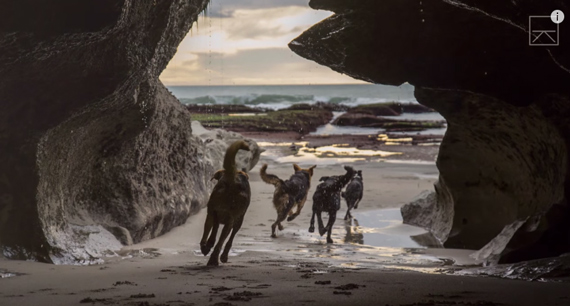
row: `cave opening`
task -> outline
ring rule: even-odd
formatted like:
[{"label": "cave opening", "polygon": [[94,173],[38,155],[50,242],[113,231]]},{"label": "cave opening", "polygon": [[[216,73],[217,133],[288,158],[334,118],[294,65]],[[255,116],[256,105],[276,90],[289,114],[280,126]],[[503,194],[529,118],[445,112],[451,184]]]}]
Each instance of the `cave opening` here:
[{"label": "cave opening", "polygon": [[[392,248],[392,253],[431,252],[431,248],[442,248],[437,238],[420,228],[403,224],[399,208],[423,193],[431,191],[438,177],[438,171],[435,165],[439,146],[447,128],[446,119],[436,111],[418,103],[414,94],[414,87],[407,83],[397,86],[375,84],[344,75],[298,56],[287,45],[312,25],[332,16],[333,12],[312,10],[303,3],[292,2],[256,5],[215,0],[209,7],[180,45],[177,52],[160,77],[167,87],[189,110],[199,133],[207,134],[219,128],[238,133],[255,141],[264,151],[257,164],[250,172],[251,180],[256,182],[253,192],[257,202],[257,187],[265,191],[268,186],[258,185],[260,165],[267,163],[283,172],[280,176],[286,180],[292,173],[291,164],[295,163],[304,166],[318,165],[311,185],[316,186],[320,177],[333,174],[341,175],[343,165],[354,165],[356,170],[362,170],[366,186],[360,210],[352,212],[353,218],[342,220],[347,208],[343,200],[334,232],[334,241],[358,247]],[[292,232],[304,232],[301,236],[308,241],[320,241],[306,232],[312,207],[313,186],[302,212],[302,221],[297,221],[293,228],[281,234],[286,238]],[[264,193],[262,201],[271,206],[271,197]],[[203,216],[191,217],[190,222],[200,223]],[[275,216],[267,216],[267,220],[249,221],[267,223]],[[468,261],[466,252],[460,252],[463,261]],[[266,236],[269,225],[260,232]],[[277,239],[273,242],[278,245],[282,243]],[[250,242],[237,242],[237,249],[239,245]],[[269,213],[263,208],[263,216]]]},{"label": "cave opening", "polygon": [[[54,303],[225,305],[238,301],[280,305],[301,304],[351,305],[361,300],[366,304],[413,305],[567,305],[570,237],[568,200],[568,136],[570,112],[568,97],[568,44],[553,47],[529,46],[528,16],[547,16],[552,10],[569,11],[564,1],[520,1],[483,3],[467,0],[308,1],[304,0],[205,0],[27,1],[0,4],[0,213],[0,304],[36,305]],[[222,252],[220,267],[208,267],[210,242],[198,240],[207,227],[207,203],[218,186],[236,186],[236,179],[251,202],[247,212],[233,245]],[[333,228],[313,227],[313,211],[328,216],[322,201],[332,194],[331,203],[340,205]],[[276,213],[293,198],[299,214]],[[300,172],[299,195],[285,181]],[[570,41],[568,23],[560,23],[560,41]],[[356,199],[349,215],[345,200]],[[365,195],[357,200],[359,187]]]}]

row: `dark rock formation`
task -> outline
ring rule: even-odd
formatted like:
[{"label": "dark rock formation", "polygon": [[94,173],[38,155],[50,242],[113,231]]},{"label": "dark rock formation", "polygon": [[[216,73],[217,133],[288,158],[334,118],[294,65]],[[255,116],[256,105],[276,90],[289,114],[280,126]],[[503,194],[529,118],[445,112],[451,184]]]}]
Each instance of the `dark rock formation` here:
[{"label": "dark rock formation", "polygon": [[348,126],[371,127],[382,128],[388,131],[419,131],[431,128],[444,128],[446,124],[442,121],[426,121],[404,120],[389,119],[366,114],[349,112],[342,115],[335,119],[331,124],[342,126]]},{"label": "dark rock formation", "polygon": [[137,1],[133,0],[99,1],[25,1],[0,4],[0,105],[0,231],[0,244],[5,257],[20,259],[34,259],[49,262],[92,261],[106,250],[120,248],[119,240],[123,243],[137,242],[157,236],[184,222],[191,213],[206,203],[208,189],[205,179],[213,169],[203,161],[201,141],[191,134],[190,115],[157,79],[174,54],[178,45],[207,4],[207,0]]},{"label": "dark rock formation", "polygon": [[230,131],[238,132],[295,132],[301,135],[305,135],[316,130],[320,126],[330,122],[333,117],[333,112],[323,108],[306,104],[299,104],[291,107],[291,108],[268,112],[261,114],[254,114],[242,116],[228,116],[225,114],[193,114],[193,119],[199,121],[205,128],[219,128]]},{"label": "dark rock formation", "polygon": [[376,116],[398,116],[404,113],[420,113],[435,112],[434,110],[427,107],[423,105],[415,103],[402,103],[391,102],[387,103],[381,103],[367,104],[361,105],[348,109],[348,112],[355,113],[368,114]]},{"label": "dark rock formation", "polygon": [[560,24],[560,48],[529,47],[528,15],[549,15],[555,9],[568,10],[568,5],[560,0],[539,1],[403,0],[372,1],[311,0],[312,8],[332,10],[336,14],[314,26],[290,43],[290,48],[300,55],[353,77],[376,83],[398,85],[407,82],[415,86],[417,101],[440,112],[448,120],[448,129],[441,145],[437,163],[441,177],[436,185],[437,205],[447,215],[434,215],[437,221],[428,225],[445,246],[480,249],[478,256],[493,261],[516,261],[554,255],[570,251],[570,216],[567,199],[570,194],[570,177],[567,148],[570,141],[570,69],[570,44],[570,22]]},{"label": "dark rock formation", "polygon": [[192,113],[199,113],[206,114],[210,113],[219,114],[244,113],[258,113],[262,112],[262,110],[244,105],[238,104],[231,104],[227,105],[219,104],[189,104],[185,107]]},{"label": "dark rock formation", "polygon": [[402,114],[402,109],[395,103],[376,103],[378,104],[360,105],[352,108],[347,111],[351,113],[367,114],[377,116],[398,116]]}]

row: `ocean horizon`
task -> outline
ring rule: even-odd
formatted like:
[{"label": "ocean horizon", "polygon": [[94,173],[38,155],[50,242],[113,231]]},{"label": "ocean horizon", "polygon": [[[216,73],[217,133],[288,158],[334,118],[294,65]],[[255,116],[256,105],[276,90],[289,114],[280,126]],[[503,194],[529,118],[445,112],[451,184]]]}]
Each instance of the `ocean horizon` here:
[{"label": "ocean horizon", "polygon": [[230,85],[226,86],[218,85],[212,85],[200,86],[196,85],[184,86],[166,86],[183,104],[240,104],[276,110],[286,108],[294,104],[301,103],[312,104],[318,102],[325,102],[350,106],[386,102],[417,103],[414,94],[414,87],[408,83],[400,86],[392,86],[373,84],[321,84],[319,85]]}]

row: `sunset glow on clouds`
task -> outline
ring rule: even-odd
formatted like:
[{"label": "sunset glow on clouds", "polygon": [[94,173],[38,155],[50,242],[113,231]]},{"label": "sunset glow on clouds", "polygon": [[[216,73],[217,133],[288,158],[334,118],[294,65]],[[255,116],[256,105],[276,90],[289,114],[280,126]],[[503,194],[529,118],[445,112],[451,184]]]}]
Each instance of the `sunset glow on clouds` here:
[{"label": "sunset glow on clouds", "polygon": [[161,80],[167,85],[251,85],[274,84],[343,84],[360,82],[300,57],[288,49],[287,44],[312,25],[330,16],[330,12],[313,10],[306,5],[308,1],[288,0],[213,0],[208,10],[193,26],[191,31],[181,43],[177,53],[161,76]]}]

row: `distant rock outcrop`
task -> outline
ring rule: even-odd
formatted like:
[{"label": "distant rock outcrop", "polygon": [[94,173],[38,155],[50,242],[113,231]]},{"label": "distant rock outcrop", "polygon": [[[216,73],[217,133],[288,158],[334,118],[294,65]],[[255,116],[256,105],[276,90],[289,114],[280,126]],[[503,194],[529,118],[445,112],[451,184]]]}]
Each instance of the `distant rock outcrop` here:
[{"label": "distant rock outcrop", "polygon": [[[407,82],[415,86],[417,101],[440,112],[448,121],[448,128],[440,148],[437,163],[440,175],[436,190],[435,212],[420,212],[423,206],[415,203],[402,210],[421,218],[430,216],[434,219],[425,225],[448,247],[480,249],[479,258],[494,262],[510,262],[557,255],[570,251],[570,211],[567,200],[570,194],[570,175],[567,149],[570,143],[570,43],[554,48],[529,46],[528,15],[549,15],[555,9],[570,11],[567,2],[560,0],[522,1],[435,0],[431,1],[397,0],[373,1],[310,0],[312,8],[332,10],[334,15],[314,26],[290,43],[290,48],[300,55],[355,78],[375,83],[398,85]],[[570,23],[561,23],[560,28],[560,41],[570,41]]]},{"label": "distant rock outcrop", "polygon": [[213,171],[213,166],[204,161],[204,148],[200,139],[192,134],[189,112],[166,89],[158,79],[198,15],[207,5],[208,0],[180,0],[148,1],[128,0],[106,1],[66,1],[54,2],[26,0],[0,4],[0,107],[0,247],[4,256],[15,259],[27,259],[58,263],[88,263],[124,244],[135,243],[158,236],[185,222],[188,216],[206,204],[210,184],[207,180]]}]

